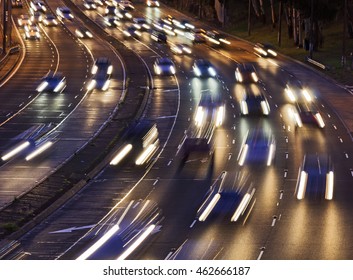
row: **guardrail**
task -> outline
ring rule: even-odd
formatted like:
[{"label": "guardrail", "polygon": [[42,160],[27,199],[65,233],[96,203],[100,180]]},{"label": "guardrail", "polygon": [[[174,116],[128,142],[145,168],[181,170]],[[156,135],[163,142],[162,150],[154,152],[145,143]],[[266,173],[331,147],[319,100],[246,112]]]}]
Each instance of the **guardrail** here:
[{"label": "guardrail", "polygon": [[306,57],[306,61],[324,70],[329,70],[329,66],[323,64],[315,60],[308,57]]}]

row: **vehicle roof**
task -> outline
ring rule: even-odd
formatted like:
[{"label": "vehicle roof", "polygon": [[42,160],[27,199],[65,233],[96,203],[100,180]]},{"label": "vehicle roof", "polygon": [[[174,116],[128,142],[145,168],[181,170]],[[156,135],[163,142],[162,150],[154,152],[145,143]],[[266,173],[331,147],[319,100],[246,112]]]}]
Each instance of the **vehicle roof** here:
[{"label": "vehicle roof", "polygon": [[164,57],[160,57],[162,58],[158,58],[157,61],[159,64],[173,64],[172,60],[170,58]]}]

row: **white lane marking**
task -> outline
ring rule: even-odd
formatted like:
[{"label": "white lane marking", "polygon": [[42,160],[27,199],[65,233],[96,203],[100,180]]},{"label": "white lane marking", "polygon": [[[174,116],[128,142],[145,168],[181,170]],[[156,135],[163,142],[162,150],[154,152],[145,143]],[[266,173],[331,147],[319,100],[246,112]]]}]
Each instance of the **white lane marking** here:
[{"label": "white lane marking", "polygon": [[337,129],[337,128],[334,124],[333,126],[336,131]]},{"label": "white lane marking", "polygon": [[348,159],[349,157],[347,153],[345,153],[346,158]]},{"label": "white lane marking", "polygon": [[153,186],[156,185],[159,180],[160,179],[156,179],[153,184]]},{"label": "white lane marking", "polygon": [[342,144],[343,142],[343,140],[340,136],[339,139]]},{"label": "white lane marking", "polygon": [[170,252],[169,252],[167,256],[166,256],[164,260],[168,260],[169,258],[173,253],[173,251],[172,251]]},{"label": "white lane marking", "polygon": [[194,220],[190,226],[191,229],[195,224],[197,221],[198,220]]},{"label": "white lane marking", "polygon": [[229,153],[228,160],[230,160],[232,156],[232,153]]},{"label": "white lane marking", "polygon": [[172,162],[172,160],[170,160],[167,165],[168,167]]},{"label": "white lane marking", "polygon": [[264,252],[265,251],[261,250],[259,255],[257,259],[257,260],[261,260],[262,256]]},{"label": "white lane marking", "polygon": [[353,178],[353,170],[351,168],[351,175]]},{"label": "white lane marking", "polygon": [[287,171],[285,171],[284,174],[284,178],[288,177],[287,176]]},{"label": "white lane marking", "polygon": [[274,217],[271,225],[273,228],[276,222],[276,219],[278,218]]}]

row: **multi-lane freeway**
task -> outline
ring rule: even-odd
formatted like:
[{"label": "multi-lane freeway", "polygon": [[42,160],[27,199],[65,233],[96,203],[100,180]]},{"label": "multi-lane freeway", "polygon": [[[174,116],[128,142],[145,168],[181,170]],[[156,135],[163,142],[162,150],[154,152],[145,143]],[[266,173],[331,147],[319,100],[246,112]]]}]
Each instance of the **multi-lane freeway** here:
[{"label": "multi-lane freeway", "polygon": [[[133,19],[116,17],[108,21],[110,11],[104,8],[110,3],[87,10],[80,0],[48,1],[44,5],[54,13],[58,7],[68,6],[74,16],[72,20],[61,19],[58,26],[48,27],[39,22],[41,40],[25,40],[26,56],[19,70],[1,89],[1,142],[0,150],[3,155],[24,140],[40,143],[42,138],[52,139],[55,144],[34,161],[25,160],[26,151],[0,163],[1,207],[11,203],[14,197],[33,190],[35,186],[63,166],[79,151],[84,150],[112,118],[123,119],[138,112],[133,124],[115,139],[116,133],[104,134],[104,142],[113,142],[92,178],[76,193],[47,215],[20,236],[3,240],[3,244],[10,244],[2,254],[4,258],[35,259],[115,258],[148,259],[351,259],[353,255],[351,229],[353,222],[351,217],[353,190],[352,137],[353,125],[349,107],[352,97],[345,89],[316,71],[279,54],[275,57],[264,57],[255,52],[252,44],[229,35],[226,40],[218,40],[210,27],[165,6],[149,7],[143,2],[134,2],[134,10],[126,8],[133,18],[144,18],[152,31],[142,28],[131,36],[127,36],[127,26],[133,26]],[[107,57],[113,66],[112,80],[107,91],[87,89],[91,67],[97,57]],[[50,70],[64,73],[68,85],[62,93],[39,93],[35,91],[38,81]],[[200,77],[193,67],[196,58],[211,61],[215,75]],[[192,28],[188,31],[179,26],[184,21],[206,31],[200,35],[203,42],[193,43],[190,39]],[[75,32],[77,26],[84,26],[93,32],[93,38],[76,39]],[[170,47],[179,42],[191,47],[191,53],[180,53]],[[253,65],[254,72],[236,74],[235,70],[242,63]],[[174,64],[165,69],[154,62],[161,57],[170,58]],[[14,18],[29,12],[27,2],[22,9],[14,10]],[[82,161],[96,159],[93,147]],[[200,144],[185,148],[189,138],[199,140]],[[159,33],[166,33],[167,43]],[[144,101],[133,100],[142,95]]]}]

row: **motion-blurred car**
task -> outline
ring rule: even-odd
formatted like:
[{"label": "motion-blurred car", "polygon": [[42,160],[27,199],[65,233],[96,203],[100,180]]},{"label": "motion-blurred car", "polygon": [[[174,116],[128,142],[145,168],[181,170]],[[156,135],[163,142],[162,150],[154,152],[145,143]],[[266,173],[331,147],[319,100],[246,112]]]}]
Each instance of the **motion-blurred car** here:
[{"label": "motion-blurred car", "polygon": [[55,16],[51,14],[48,14],[44,16],[42,23],[46,26],[56,26],[58,25],[58,21],[56,17]]},{"label": "motion-blurred car", "polygon": [[234,179],[232,184],[236,186],[236,189],[228,187],[225,182],[226,172],[222,172],[220,175],[209,189],[205,196],[204,200],[197,212],[197,220],[201,222],[205,222],[209,220],[218,219],[222,219],[233,223],[239,221],[242,217],[246,217],[249,212],[249,206],[253,200],[254,195],[256,190],[243,179]]},{"label": "motion-blurred car", "polygon": [[167,43],[167,37],[165,33],[161,31],[159,31],[153,30],[151,34],[151,39],[157,42],[162,43]]},{"label": "motion-blurred car", "polygon": [[304,156],[303,162],[299,170],[298,178],[296,188],[296,195],[298,200],[303,199],[307,193],[312,198],[323,197],[327,200],[332,200],[333,196],[334,182],[334,171],[332,162],[330,157],[326,154],[309,154]]},{"label": "motion-blurred car", "polygon": [[254,47],[255,52],[261,56],[264,57],[277,57],[277,52],[275,51],[275,47],[268,43],[257,43]]},{"label": "motion-blurred car", "polygon": [[171,59],[170,59],[166,57],[161,57],[163,58],[157,58],[155,62],[154,63],[154,71],[156,75],[173,75],[176,73],[176,69],[174,64]]},{"label": "motion-blurred car", "polygon": [[93,0],[84,0],[83,3],[83,7],[84,5],[85,9],[90,10],[96,10],[97,8],[97,3]]},{"label": "motion-blurred car", "polygon": [[194,61],[193,68],[194,75],[198,77],[214,77],[218,74],[217,73],[214,67],[208,60],[202,59],[198,59]]},{"label": "motion-blurred car", "polygon": [[150,30],[151,26],[148,23],[146,19],[142,17],[137,17],[139,18],[133,18],[133,23],[136,28],[142,31],[146,31]]},{"label": "motion-blurred car", "polygon": [[320,128],[325,128],[325,123],[319,111],[318,107],[314,104],[314,99],[308,89],[301,87],[301,85],[296,86],[287,82],[285,90],[285,94],[287,98],[293,105],[289,110],[290,115],[294,120],[296,127],[301,127],[305,124],[312,124],[316,125]]},{"label": "motion-blurred car", "polygon": [[215,127],[220,127],[223,123],[225,116],[225,107],[224,102],[222,102],[219,94],[213,95],[209,92],[203,92],[201,96],[199,104],[196,111],[195,118],[195,124],[197,127],[212,125]]},{"label": "motion-blurred car", "polygon": [[146,0],[146,5],[149,7],[159,7],[160,5],[159,1],[155,0]]},{"label": "motion-blurred car", "polygon": [[75,29],[75,34],[77,37],[82,39],[87,38],[93,38],[93,36],[92,32],[85,27],[83,26],[79,27]]},{"label": "motion-blurred car", "polygon": [[38,23],[42,22],[43,18],[43,17],[42,13],[41,13],[37,11],[32,11],[31,9],[31,14],[30,19],[32,23]]},{"label": "motion-blurred car", "polygon": [[31,20],[29,15],[25,14],[21,14],[23,15],[20,15],[17,21],[19,26],[22,27],[26,25],[31,24]]},{"label": "motion-blurred car", "polygon": [[275,139],[272,133],[263,129],[255,129],[248,131],[243,140],[237,160],[239,165],[242,166],[246,163],[253,164],[257,166],[260,164],[264,164],[267,166],[271,166],[274,160],[276,147]]},{"label": "motion-blurred car", "polygon": [[104,15],[106,16],[110,15],[115,16],[117,15],[118,9],[115,7],[117,6],[115,6],[111,4],[112,5],[107,5],[104,10]]},{"label": "motion-blurred car", "polygon": [[40,83],[36,89],[39,93],[48,92],[59,93],[63,92],[66,87],[66,80],[65,75],[64,77],[62,73],[55,73],[51,71],[46,76],[42,78]]},{"label": "motion-blurred car", "polygon": [[30,9],[34,10],[32,11],[37,11],[42,13],[46,13],[47,11],[47,9],[45,5],[45,2],[41,0],[34,0],[30,2]]},{"label": "motion-blurred car", "polygon": [[204,29],[198,28],[196,28],[187,32],[185,32],[185,37],[192,41],[192,42],[196,44],[197,43],[204,43],[206,40],[206,31]]},{"label": "motion-blurred car", "polygon": [[130,11],[134,10],[135,8],[132,3],[131,1],[123,0],[122,0],[118,2],[118,5],[119,9],[123,10]]},{"label": "motion-blurred car", "polygon": [[242,83],[255,83],[259,81],[258,77],[256,73],[255,67],[251,64],[243,63],[244,64],[240,64],[236,67],[235,74],[235,78],[237,82]]},{"label": "motion-blurred car", "polygon": [[123,10],[119,9],[116,11],[116,15],[120,20],[125,21],[127,21],[132,20],[133,16],[132,15],[129,11],[130,10]]},{"label": "motion-blurred car", "polygon": [[125,29],[123,31],[123,35],[126,39],[131,38],[139,38],[143,35],[142,34],[134,25],[130,25],[132,26],[129,26]]},{"label": "motion-blurred car", "polygon": [[76,259],[81,260],[125,260],[137,250],[139,250],[143,243],[147,243],[148,238],[159,231],[160,224],[163,220],[162,212],[154,201],[148,200],[132,200],[123,209],[113,212],[108,215],[101,221],[85,236],[84,240],[87,244],[82,253]]},{"label": "motion-blurred car", "polygon": [[25,39],[30,39],[39,40],[40,38],[40,34],[38,26],[35,24],[27,24],[29,25],[25,25],[24,30],[25,28]]},{"label": "motion-blurred car", "polygon": [[103,91],[105,91],[109,88],[111,76],[113,69],[113,67],[109,59],[105,57],[99,57],[101,58],[97,58],[91,70],[92,77],[87,87],[88,90],[99,89]]},{"label": "motion-blurred car", "polygon": [[229,45],[231,44],[229,40],[227,39],[225,35],[222,34],[217,31],[213,30],[206,32],[206,37],[207,41],[211,43],[212,45],[219,46]]},{"label": "motion-blurred car", "polygon": [[74,17],[71,10],[67,7],[65,6],[63,7],[59,7],[56,9],[56,13],[58,17],[59,18],[63,20],[72,20]]},{"label": "motion-blurred car", "polygon": [[23,4],[22,0],[11,0],[11,7],[14,8],[23,8]]},{"label": "motion-blurred car", "polygon": [[111,27],[116,27],[121,26],[121,22],[120,24],[119,19],[117,16],[113,15],[108,15],[104,17],[104,22],[106,26]]},{"label": "motion-blurred car", "polygon": [[176,43],[178,44],[171,43],[170,46],[171,51],[175,54],[179,55],[188,54],[186,55],[192,54],[192,50],[191,47],[186,44],[180,43]]},{"label": "motion-blurred car", "polygon": [[242,97],[239,101],[240,108],[242,116],[249,115],[262,115],[266,116],[269,115],[270,111],[270,107],[266,97],[261,91],[254,91],[250,88],[246,88],[243,92]]},{"label": "motion-blurred car", "polygon": [[295,122],[297,128],[298,127],[303,127],[303,124],[312,124],[316,125],[320,128],[324,128],[325,127],[325,123],[318,109],[313,103],[305,102],[297,102],[295,106],[295,107],[290,109],[290,113]]}]

